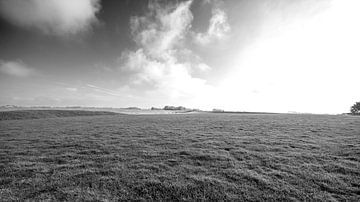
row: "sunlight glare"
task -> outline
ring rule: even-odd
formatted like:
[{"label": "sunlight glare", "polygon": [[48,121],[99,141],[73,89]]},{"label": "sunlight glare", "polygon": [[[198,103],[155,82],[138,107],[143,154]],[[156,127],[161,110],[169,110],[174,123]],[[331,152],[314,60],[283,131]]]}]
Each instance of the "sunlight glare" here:
[{"label": "sunlight glare", "polygon": [[357,98],[355,93],[359,86],[360,64],[359,58],[360,48],[360,11],[360,1],[354,0],[334,0],[331,7],[316,15],[311,18],[297,19],[290,25],[281,28],[279,33],[264,33],[260,38],[237,57],[234,69],[219,87],[221,102],[226,101],[221,107],[228,108],[236,108],[240,110],[261,110],[281,112],[291,111],[321,113],[329,112],[334,113],[348,112],[348,107]]}]

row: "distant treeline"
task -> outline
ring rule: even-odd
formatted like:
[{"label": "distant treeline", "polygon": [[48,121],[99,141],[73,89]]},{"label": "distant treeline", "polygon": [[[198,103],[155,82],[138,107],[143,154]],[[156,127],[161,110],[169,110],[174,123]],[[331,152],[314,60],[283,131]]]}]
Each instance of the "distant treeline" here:
[{"label": "distant treeline", "polygon": [[187,108],[183,106],[163,106],[165,107],[161,108],[152,107],[151,110],[171,110],[178,111],[176,110],[189,111],[201,111],[198,109],[193,109]]}]

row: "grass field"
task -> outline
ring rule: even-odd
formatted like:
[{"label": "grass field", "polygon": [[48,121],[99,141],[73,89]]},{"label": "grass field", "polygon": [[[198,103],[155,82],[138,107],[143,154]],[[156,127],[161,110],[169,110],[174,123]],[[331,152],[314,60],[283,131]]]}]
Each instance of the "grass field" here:
[{"label": "grass field", "polygon": [[15,120],[36,119],[54,118],[63,117],[67,117],[86,116],[109,115],[113,115],[117,114],[113,112],[101,111],[96,111],[74,110],[70,110],[72,111],[66,110],[18,110],[14,111],[0,111],[0,121],[5,120]]},{"label": "grass field", "polygon": [[251,201],[274,200],[301,201],[305,200],[332,201],[360,201],[360,117],[344,116],[267,114],[269,115],[223,114],[199,113],[197,114],[162,115],[105,115],[47,118],[20,120],[0,120],[0,197],[2,201],[21,200],[93,200],[97,201],[118,200],[164,200],[168,201],[217,200],[247,200]]}]

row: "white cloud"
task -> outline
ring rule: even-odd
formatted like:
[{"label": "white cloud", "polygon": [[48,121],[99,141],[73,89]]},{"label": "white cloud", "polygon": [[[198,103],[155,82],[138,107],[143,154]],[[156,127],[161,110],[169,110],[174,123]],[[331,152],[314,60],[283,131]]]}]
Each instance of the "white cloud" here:
[{"label": "white cloud", "polygon": [[76,34],[88,30],[94,22],[98,22],[95,15],[100,9],[99,0],[25,0],[2,0],[0,3],[0,14],[11,23],[18,26],[28,28],[35,28],[47,34],[62,36]]},{"label": "white cloud", "polygon": [[[202,79],[193,77],[190,73],[190,64],[182,63],[178,63],[174,57],[171,57],[161,62],[153,59],[144,53],[145,52],[141,49],[137,51],[129,53],[127,56],[128,59],[127,64],[127,68],[135,73],[134,78],[132,82],[133,85],[152,87],[156,89],[156,90],[160,89],[161,92],[168,95],[173,98],[185,96],[190,96],[209,87],[206,85],[206,81]],[[198,64],[199,68],[209,68],[204,64]]]},{"label": "white cloud", "polygon": [[212,11],[212,17],[211,17],[208,30],[204,33],[197,33],[195,36],[195,41],[196,43],[204,45],[209,43],[213,41],[214,40],[218,40],[223,39],[226,35],[226,34],[230,32],[231,28],[228,22],[227,15],[224,11],[216,6],[214,7]]},{"label": "white cloud", "polygon": [[138,45],[144,49],[147,53],[153,57],[159,57],[163,58],[168,56],[168,50],[173,49],[175,45],[178,45],[180,41],[184,38],[187,32],[191,25],[193,18],[190,8],[192,1],[187,1],[180,4],[176,6],[169,6],[164,8],[156,2],[151,2],[149,6],[150,11],[147,16],[139,17],[132,17],[130,23],[132,32],[134,36],[134,39]]},{"label": "white cloud", "polygon": [[66,87],[68,88],[64,88],[68,91],[72,92],[76,92],[79,90],[76,88],[70,87]]},{"label": "white cloud", "polygon": [[[358,0],[333,0],[332,5],[311,18],[299,18],[288,24],[280,26],[276,32],[268,28],[273,26],[268,26],[255,42],[243,50],[239,50],[237,54],[233,59],[233,69],[218,86],[217,92],[224,92],[217,101],[215,96],[211,100],[222,103],[225,108],[230,109],[269,111],[282,112],[293,111],[319,113],[340,113],[347,112],[352,103],[359,99],[358,86],[360,86],[360,59],[358,55],[360,51],[360,28],[354,24],[358,24],[360,3]],[[253,94],[254,89],[259,93]],[[233,92],[235,87],[237,93]]]},{"label": "white cloud", "polygon": [[[194,70],[205,71],[210,68],[199,59],[193,60],[189,59],[190,51],[183,46],[183,42],[188,34],[193,18],[190,8],[192,1],[186,1],[173,6],[163,7],[156,2],[151,2],[149,6],[149,12],[146,16],[138,17],[132,17],[130,23],[133,36],[135,41],[139,46],[137,50],[125,53],[123,53],[122,58],[124,61],[124,71],[128,71],[132,73],[132,85],[135,86],[150,89],[161,96],[167,96],[171,98],[190,97],[205,89],[210,88],[203,79],[193,77],[191,73]],[[184,57],[180,61],[180,55]]]},{"label": "white cloud", "polygon": [[34,70],[28,67],[21,61],[1,61],[0,59],[0,72],[6,74],[13,76],[20,77],[25,77],[29,76],[34,73]]}]

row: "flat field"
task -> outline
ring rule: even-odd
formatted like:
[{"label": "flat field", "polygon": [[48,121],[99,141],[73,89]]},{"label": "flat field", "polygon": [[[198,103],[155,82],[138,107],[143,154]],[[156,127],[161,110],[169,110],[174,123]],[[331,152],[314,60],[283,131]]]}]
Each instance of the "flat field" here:
[{"label": "flat field", "polygon": [[219,200],[247,200],[251,201],[272,200],[302,201],[306,200],[329,201],[360,201],[360,117],[346,116],[269,114],[268,115],[199,113],[195,114],[161,115],[104,115],[46,118],[19,120],[0,120],[0,200],[7,201],[18,200],[101,201],[132,200],[164,200],[168,201]]}]

